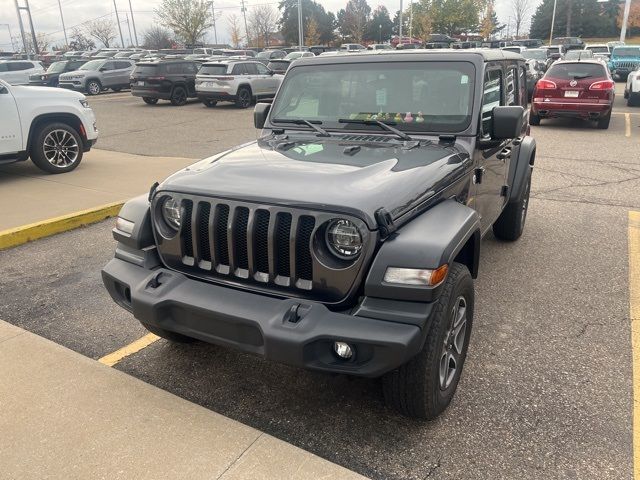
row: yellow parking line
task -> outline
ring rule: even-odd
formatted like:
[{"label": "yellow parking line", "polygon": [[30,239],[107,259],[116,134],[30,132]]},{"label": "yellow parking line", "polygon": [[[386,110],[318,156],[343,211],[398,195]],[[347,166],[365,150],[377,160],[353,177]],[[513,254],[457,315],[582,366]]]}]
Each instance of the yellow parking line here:
[{"label": "yellow parking line", "polygon": [[634,479],[640,480],[640,212],[629,210],[628,219],[629,279],[630,309],[632,352],[633,386],[633,442],[634,464]]},{"label": "yellow parking line", "polygon": [[113,366],[128,356],[138,352],[152,344],[160,338],[154,334],[150,333],[126,346],[125,346],[114,352],[104,356],[97,361],[108,366]]},{"label": "yellow parking line", "polygon": [[629,113],[625,113],[625,135],[626,137],[630,137],[631,133],[631,124],[630,117]]}]

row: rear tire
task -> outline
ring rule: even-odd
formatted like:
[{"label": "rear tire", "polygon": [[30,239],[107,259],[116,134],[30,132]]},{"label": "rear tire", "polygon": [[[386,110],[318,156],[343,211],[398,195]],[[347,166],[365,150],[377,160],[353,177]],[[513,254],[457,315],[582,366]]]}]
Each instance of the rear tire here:
[{"label": "rear tire", "polygon": [[207,99],[203,99],[202,101],[205,106],[209,108],[212,108],[216,106],[218,102],[215,100]]},{"label": "rear tire", "polygon": [[81,137],[75,129],[68,125],[63,123],[51,123],[39,128],[35,135],[33,143],[30,151],[30,156],[34,164],[43,171],[54,174],[65,173],[74,170],[81,162],[83,155],[83,145]]},{"label": "rear tire", "polygon": [[494,234],[498,239],[508,241],[515,241],[521,236],[524,229],[529,202],[531,179],[531,174],[530,172],[528,178],[524,186],[524,191],[519,200],[508,203],[503,211],[492,227]]},{"label": "rear tire", "polygon": [[251,90],[247,87],[240,87],[237,93],[237,98],[235,104],[238,108],[242,108],[243,109],[247,108],[251,105],[252,97]]},{"label": "rear tire", "polygon": [[143,101],[147,104],[152,105],[154,105],[158,103],[158,99],[156,98],[147,97],[143,97]]},{"label": "rear tire", "polygon": [[600,129],[608,129],[609,127],[611,117],[611,113],[610,111],[607,115],[597,120],[597,128]]},{"label": "rear tire", "polygon": [[430,420],[435,418],[447,408],[455,393],[466,357],[473,319],[474,297],[473,282],[467,266],[457,263],[452,263],[440,297],[432,314],[432,320],[423,349],[407,363],[388,373],[382,378],[385,403],[406,416]]},{"label": "rear tire", "polygon": [[172,105],[177,106],[184,106],[187,102],[187,92],[183,87],[177,86],[173,90],[170,101]]},{"label": "rear tire", "polygon": [[174,332],[170,331],[151,325],[144,323],[141,324],[150,332],[160,337],[175,343],[192,343],[196,341],[196,339]]},{"label": "rear tire", "polygon": [[529,124],[535,126],[541,125],[540,124],[540,119],[539,115],[535,114],[534,113],[530,111],[529,116]]}]

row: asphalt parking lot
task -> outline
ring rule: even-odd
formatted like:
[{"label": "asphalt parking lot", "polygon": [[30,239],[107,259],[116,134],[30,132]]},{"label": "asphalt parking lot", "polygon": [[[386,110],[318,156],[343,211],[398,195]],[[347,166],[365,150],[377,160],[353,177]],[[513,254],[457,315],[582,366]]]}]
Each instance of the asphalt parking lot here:
[{"label": "asphalt parking lot", "polygon": [[[530,479],[553,478],[582,479],[632,479],[632,366],[629,315],[627,228],[628,210],[640,210],[640,109],[628,109],[619,94],[609,131],[598,130],[585,123],[566,120],[545,121],[531,131],[539,143],[527,224],[523,238],[512,244],[499,242],[490,235],[483,242],[480,275],[476,285],[476,315],[468,359],[457,394],[450,408],[437,421],[425,423],[401,417],[384,406],[379,382],[303,371],[206,344],[176,345],[160,340],[117,364],[115,368],[375,479]],[[128,313],[115,306],[102,286],[99,269],[113,256],[112,221],[107,221],[0,253],[0,318],[96,359],[142,337],[146,332]],[[251,110],[237,110],[233,106],[208,109],[196,102],[181,108],[161,105],[151,107],[125,93],[90,98],[101,128],[100,148],[136,153],[200,158],[255,137]]]}]

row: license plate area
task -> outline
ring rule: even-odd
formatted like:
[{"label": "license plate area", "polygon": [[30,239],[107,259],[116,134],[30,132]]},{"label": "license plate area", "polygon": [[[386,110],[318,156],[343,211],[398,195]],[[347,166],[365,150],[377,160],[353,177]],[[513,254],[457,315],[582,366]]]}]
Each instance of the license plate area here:
[{"label": "license plate area", "polygon": [[579,95],[579,91],[571,91],[569,90],[564,92],[564,96],[570,98],[577,98]]},{"label": "license plate area", "polygon": [[137,81],[136,84],[138,86],[144,86],[145,82],[143,81]]}]

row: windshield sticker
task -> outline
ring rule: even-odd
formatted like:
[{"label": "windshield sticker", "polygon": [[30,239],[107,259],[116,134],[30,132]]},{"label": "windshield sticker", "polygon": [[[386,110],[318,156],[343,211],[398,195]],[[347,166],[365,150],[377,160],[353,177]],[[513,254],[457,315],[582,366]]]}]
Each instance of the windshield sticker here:
[{"label": "windshield sticker", "polygon": [[297,153],[302,154],[306,156],[312,155],[323,151],[324,149],[323,144],[306,144],[297,147],[292,150]]},{"label": "windshield sticker", "polygon": [[469,77],[466,75],[462,75],[461,77],[460,84],[465,85],[463,84],[468,84],[469,80]]},{"label": "windshield sticker", "polygon": [[385,89],[380,89],[376,90],[376,105],[379,106],[386,106],[387,104],[387,90]]}]

